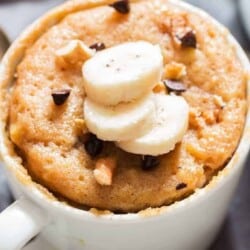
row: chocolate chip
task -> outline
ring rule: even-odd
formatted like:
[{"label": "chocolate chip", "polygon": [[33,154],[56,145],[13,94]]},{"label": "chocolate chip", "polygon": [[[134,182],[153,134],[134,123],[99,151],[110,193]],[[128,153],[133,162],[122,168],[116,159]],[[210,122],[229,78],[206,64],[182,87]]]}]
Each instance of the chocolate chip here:
[{"label": "chocolate chip", "polygon": [[53,100],[55,104],[59,106],[60,105],[61,105],[66,101],[70,94],[71,90],[69,89],[64,89],[60,90],[54,90],[52,93]]},{"label": "chocolate chip", "polygon": [[160,161],[158,160],[160,159],[154,156],[145,155],[147,156],[143,156],[142,161],[142,169],[145,170],[150,170],[159,165]]},{"label": "chocolate chip", "polygon": [[130,10],[129,1],[130,0],[119,0],[109,5],[111,7],[112,7],[118,12],[122,14],[128,14]]},{"label": "chocolate chip", "polygon": [[169,92],[174,91],[172,92],[180,93],[186,91],[187,88],[186,87],[184,84],[178,81],[170,80],[164,80],[163,82],[165,86]]},{"label": "chocolate chip", "polygon": [[176,186],[176,190],[180,190],[186,188],[187,186],[188,185],[184,183],[180,183]]},{"label": "chocolate chip", "polygon": [[85,149],[90,156],[93,157],[94,157],[100,154],[103,148],[103,141],[102,141],[95,136],[97,135],[91,134],[90,133],[89,137],[85,143]]},{"label": "chocolate chip", "polygon": [[94,44],[93,43],[90,47],[91,49],[95,49],[97,51],[104,50],[106,47],[104,43],[99,42]]},{"label": "chocolate chip", "polygon": [[182,36],[181,37],[177,36],[178,38],[181,42],[181,46],[184,48],[196,48],[197,46],[197,41],[195,33],[191,30],[192,31],[189,31]]}]

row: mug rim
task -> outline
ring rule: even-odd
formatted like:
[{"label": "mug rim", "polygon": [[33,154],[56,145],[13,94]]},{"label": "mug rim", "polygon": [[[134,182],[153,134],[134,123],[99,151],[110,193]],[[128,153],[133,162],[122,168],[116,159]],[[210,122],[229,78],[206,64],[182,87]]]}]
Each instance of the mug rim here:
[{"label": "mug rim", "polygon": [[[112,221],[127,222],[132,222],[141,221],[147,219],[149,220],[159,218],[166,216],[174,212],[179,213],[188,206],[191,206],[212,194],[231,178],[235,172],[240,171],[240,167],[245,163],[250,146],[250,117],[249,103],[250,95],[250,64],[246,54],[232,34],[219,22],[207,13],[199,8],[187,3],[177,0],[167,0],[171,3],[189,12],[191,12],[210,20],[221,30],[227,35],[229,41],[235,48],[238,57],[243,67],[248,72],[247,87],[247,113],[244,128],[237,148],[229,162],[225,165],[223,169],[218,172],[207,185],[194,191],[194,193],[183,199],[172,204],[163,206],[156,208],[152,208],[152,215],[147,216],[143,216],[142,212],[147,210],[147,209],[134,213],[119,214],[109,213],[98,216],[90,211],[71,206],[60,201],[56,201],[46,196],[44,192],[38,189],[38,184],[31,180],[28,186],[27,184],[21,182],[19,178],[15,179],[28,197],[41,207],[43,207],[47,210],[51,209],[65,213],[69,213],[69,215],[86,220],[96,220],[106,222]],[[40,20],[49,21],[58,11],[62,11],[65,6],[73,4],[67,2],[57,7],[46,13],[25,31],[14,43],[9,50],[13,52],[20,41],[28,36],[34,27],[39,30],[38,24]],[[7,171],[16,177],[16,172],[21,170],[11,166],[15,163],[12,160],[7,154],[8,154],[6,143],[3,136],[5,128],[4,123],[4,119],[0,121],[2,135],[0,139],[1,154],[4,161],[4,165],[7,165]],[[0,65],[0,81],[4,73],[6,73],[5,64],[8,66],[13,60],[11,52],[7,52],[3,58],[2,63]],[[94,8],[97,4],[102,5],[110,2],[110,0],[105,1],[99,0],[92,2]],[[21,59],[24,52],[25,48],[21,46],[19,53]],[[54,25],[49,23],[49,27]]]}]

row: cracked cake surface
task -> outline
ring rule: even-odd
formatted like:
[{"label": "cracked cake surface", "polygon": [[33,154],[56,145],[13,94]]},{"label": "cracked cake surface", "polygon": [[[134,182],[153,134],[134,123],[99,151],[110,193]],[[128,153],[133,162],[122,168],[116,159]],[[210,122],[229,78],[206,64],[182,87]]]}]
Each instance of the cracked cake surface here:
[{"label": "cracked cake surface", "polygon": [[[17,147],[23,159],[23,163],[34,180],[47,188],[52,192],[71,201],[84,206],[123,212],[136,211],[150,207],[158,207],[182,199],[207,183],[229,160],[237,147],[244,126],[246,110],[246,75],[233,47],[228,40],[227,34],[208,19],[193,13],[189,13],[165,0],[149,0],[130,3],[129,13],[123,14],[119,13],[113,8],[105,4],[101,6],[75,12],[68,15],[48,30],[27,50],[16,71],[16,80],[12,90],[9,111],[9,132],[11,140]],[[189,105],[189,127],[181,142],[177,144],[173,151],[159,157],[159,165],[147,171],[141,167],[141,156],[124,152],[111,142],[103,142],[103,149],[97,157],[92,157],[87,153],[84,145],[88,131],[78,124],[84,123],[83,104],[86,96],[84,91],[81,64],[68,65],[58,62],[56,52],[71,41],[77,39],[90,46],[103,43],[108,48],[125,42],[143,40],[160,46],[164,56],[165,73],[168,79],[176,78],[187,87],[179,94],[183,96]],[[112,185],[104,186],[97,182],[94,173],[96,163],[111,157],[117,164],[113,174]],[[57,89],[70,90],[67,100],[61,105],[56,105],[51,95]],[[165,91],[164,87],[159,87],[157,91]]]}]

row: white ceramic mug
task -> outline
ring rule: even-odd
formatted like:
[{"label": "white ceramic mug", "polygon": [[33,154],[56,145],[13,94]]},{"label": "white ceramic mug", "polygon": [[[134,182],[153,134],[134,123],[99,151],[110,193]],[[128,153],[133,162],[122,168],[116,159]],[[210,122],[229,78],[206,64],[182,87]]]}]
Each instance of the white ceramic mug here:
[{"label": "white ceramic mug", "polygon": [[[14,70],[23,55],[28,43],[32,44],[45,30],[40,27],[50,27],[66,14],[87,7],[86,2],[81,0],[81,4],[75,5],[73,0],[66,9],[59,7],[47,14],[25,31],[19,39],[14,43],[5,56],[0,67],[1,97],[2,112],[7,113],[0,123],[1,136],[0,141],[1,152],[5,165],[6,173],[11,185],[22,197],[0,215],[0,249],[19,249],[40,231],[45,239],[58,249],[63,249],[75,250],[79,249],[92,250],[197,250],[206,249],[215,237],[225,216],[230,201],[235,190],[249,150],[250,134],[250,117],[248,112],[245,129],[238,148],[227,165],[206,187],[199,189],[192,195],[187,198],[168,206],[150,210],[144,213],[124,214],[102,214],[98,215],[88,211],[78,209],[53,199],[47,192],[32,181],[23,167],[6,144],[7,138],[4,131],[8,112],[3,109],[4,96],[6,92],[6,87],[11,85]],[[174,0],[170,1],[191,12],[195,12],[210,20],[227,33],[228,38],[235,48],[242,63],[246,70],[250,73],[250,64],[244,52],[232,36],[217,22],[201,10],[184,3]],[[104,0],[90,0],[92,6],[103,4]],[[250,96],[250,81],[248,81],[248,99]],[[27,40],[31,32],[35,40]]]}]

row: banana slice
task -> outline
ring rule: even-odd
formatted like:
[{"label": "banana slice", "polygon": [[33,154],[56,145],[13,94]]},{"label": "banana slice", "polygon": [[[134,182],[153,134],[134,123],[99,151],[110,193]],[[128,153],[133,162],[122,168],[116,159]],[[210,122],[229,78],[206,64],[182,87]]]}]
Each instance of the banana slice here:
[{"label": "banana slice", "polygon": [[96,134],[98,138],[108,141],[113,141],[130,140],[141,136],[151,129],[152,124],[153,120],[153,115],[155,107],[153,95],[152,94],[133,102],[125,104],[123,103],[113,107],[105,106],[100,105],[88,98],[85,99],[84,108],[84,115],[87,127],[92,133]]},{"label": "banana slice", "polygon": [[164,154],[169,152],[174,149],[176,143],[181,141],[187,129],[188,125],[189,107],[187,103],[183,97],[157,94],[155,96],[156,110],[154,122],[152,128],[148,133],[141,137],[133,140],[117,142],[117,145],[122,149],[128,152],[137,154],[150,155],[154,156]]},{"label": "banana slice", "polygon": [[159,45],[153,45],[147,42],[140,41],[138,42],[130,42],[107,49],[98,53],[84,64],[82,69],[84,81],[84,86],[88,97],[94,101],[106,105],[116,105],[122,102],[129,102],[138,99],[151,91],[156,84],[160,81],[163,68],[163,59]]}]

